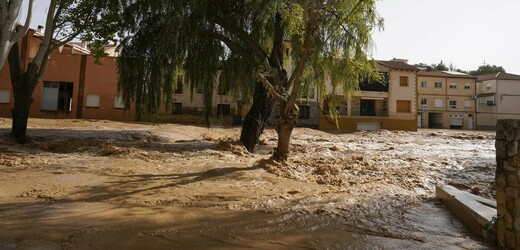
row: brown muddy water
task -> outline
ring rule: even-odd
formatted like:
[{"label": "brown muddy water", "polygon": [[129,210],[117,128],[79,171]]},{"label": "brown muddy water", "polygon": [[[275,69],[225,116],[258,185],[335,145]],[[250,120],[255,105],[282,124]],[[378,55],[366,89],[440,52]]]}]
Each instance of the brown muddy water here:
[{"label": "brown muddy water", "polygon": [[276,144],[276,134],[268,129],[262,137],[258,152],[250,155],[238,142],[239,128],[205,128],[169,124],[153,125],[100,121],[31,119],[29,131],[31,142],[23,146],[15,145],[8,136],[10,120],[0,118],[0,249],[239,249],[243,248],[278,249],[487,249],[491,246],[474,236],[434,198],[434,185],[448,183],[473,193],[494,198],[494,133],[439,130],[422,130],[418,132],[393,132],[387,131],[334,134],[308,129],[296,129],[293,136],[290,159],[285,165],[267,160]]}]

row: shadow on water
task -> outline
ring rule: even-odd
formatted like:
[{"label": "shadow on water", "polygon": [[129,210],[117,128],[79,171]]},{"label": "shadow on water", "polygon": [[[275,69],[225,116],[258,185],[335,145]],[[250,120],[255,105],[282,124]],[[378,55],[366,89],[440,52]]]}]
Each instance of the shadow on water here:
[{"label": "shadow on water", "polygon": [[235,167],[216,168],[201,172],[196,172],[180,174],[157,174],[129,175],[105,175],[111,179],[104,185],[92,186],[77,193],[86,198],[78,200],[87,202],[92,201],[104,201],[112,199],[123,200],[129,196],[137,194],[141,194],[152,191],[164,190],[168,190],[171,188],[178,187],[224,177],[233,178],[231,175],[247,171],[258,169],[255,165],[254,167],[239,168]]},{"label": "shadow on water", "polygon": [[[101,130],[81,130],[59,129],[31,129],[28,133],[29,141],[26,145],[18,145],[31,149],[39,149],[44,152],[61,153],[79,153],[88,151],[92,147],[99,147],[105,144],[109,144],[125,148],[147,150],[161,152],[196,152],[214,148],[218,145],[214,142],[196,138],[185,140],[179,140],[173,141],[166,137],[163,137],[150,132],[139,130],[123,130],[119,131]],[[0,140],[8,141],[10,130],[4,128],[0,130]]]}]

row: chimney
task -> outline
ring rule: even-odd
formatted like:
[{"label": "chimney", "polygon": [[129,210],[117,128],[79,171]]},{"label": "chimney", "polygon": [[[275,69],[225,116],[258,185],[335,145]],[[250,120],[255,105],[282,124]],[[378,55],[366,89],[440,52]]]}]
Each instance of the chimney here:
[{"label": "chimney", "polygon": [[392,61],[396,61],[406,63],[407,64],[408,63],[408,59],[405,59],[393,58]]},{"label": "chimney", "polygon": [[42,33],[43,33],[44,29],[44,26],[42,25],[38,25],[37,28],[37,32]]}]

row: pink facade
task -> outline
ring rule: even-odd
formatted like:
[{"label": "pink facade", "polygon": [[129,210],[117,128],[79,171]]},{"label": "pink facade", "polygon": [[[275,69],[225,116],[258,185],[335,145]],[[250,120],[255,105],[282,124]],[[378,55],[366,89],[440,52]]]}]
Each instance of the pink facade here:
[{"label": "pink facade", "polygon": [[[30,117],[45,118],[96,119],[105,119],[127,121],[134,120],[134,111],[122,108],[117,91],[117,71],[116,58],[112,57],[100,58],[101,65],[95,63],[93,57],[85,50],[72,44],[68,44],[51,55],[42,79],[35,89],[32,96],[34,101],[30,111]],[[11,110],[14,104],[8,64],[6,63],[0,78],[0,92],[3,96],[0,101],[0,117],[11,117]],[[25,67],[33,58],[41,41],[40,36],[33,29],[20,42],[21,67]]]}]

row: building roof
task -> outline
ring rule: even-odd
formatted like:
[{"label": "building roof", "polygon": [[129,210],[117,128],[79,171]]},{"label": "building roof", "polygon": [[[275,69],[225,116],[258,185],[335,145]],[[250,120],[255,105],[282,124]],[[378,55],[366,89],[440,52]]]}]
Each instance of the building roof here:
[{"label": "building roof", "polygon": [[438,77],[457,78],[466,78],[477,79],[477,77],[476,76],[472,76],[464,73],[449,71],[420,71],[416,74],[419,76],[425,76]]},{"label": "building roof", "polygon": [[520,80],[520,75],[517,75],[504,72],[498,72],[500,73],[496,73],[481,75],[479,75],[477,81],[494,80]]},{"label": "building roof", "polygon": [[378,60],[378,63],[383,66],[385,66],[392,69],[405,70],[407,70],[418,71],[419,69],[413,66],[408,64],[403,60],[399,60],[395,59],[395,60],[386,61]]}]

